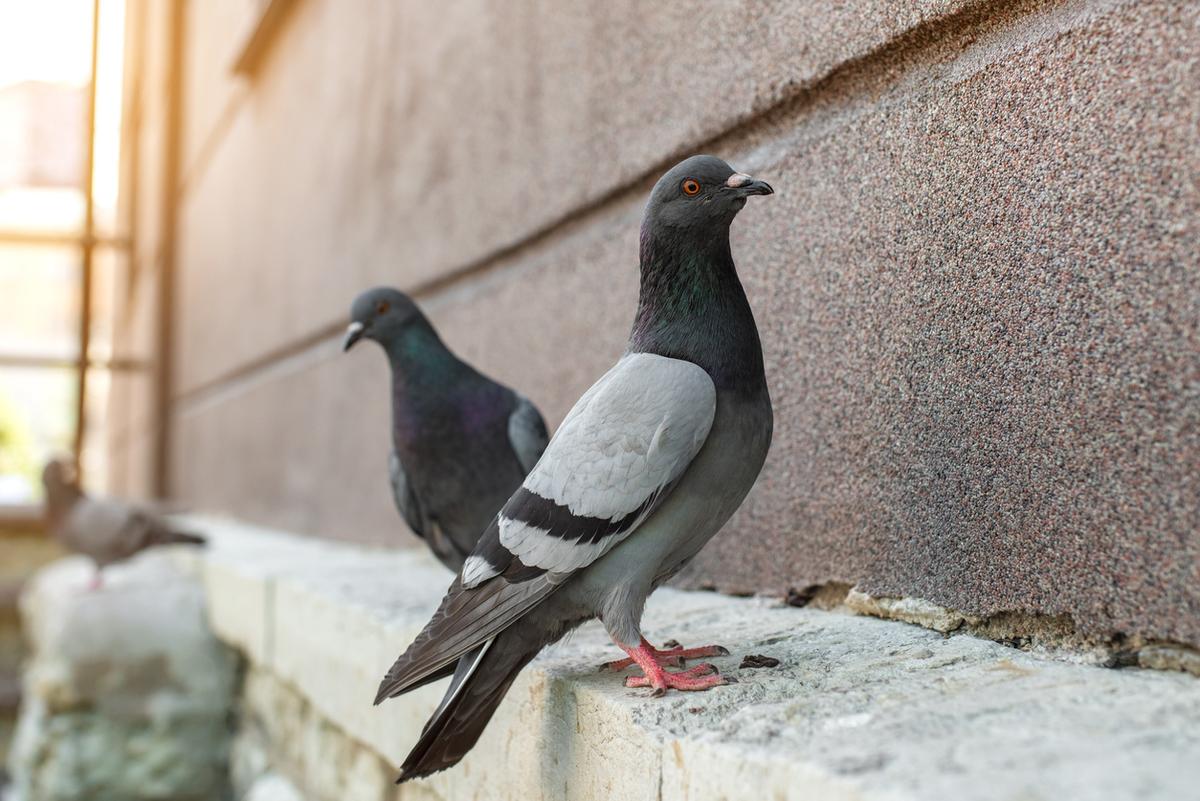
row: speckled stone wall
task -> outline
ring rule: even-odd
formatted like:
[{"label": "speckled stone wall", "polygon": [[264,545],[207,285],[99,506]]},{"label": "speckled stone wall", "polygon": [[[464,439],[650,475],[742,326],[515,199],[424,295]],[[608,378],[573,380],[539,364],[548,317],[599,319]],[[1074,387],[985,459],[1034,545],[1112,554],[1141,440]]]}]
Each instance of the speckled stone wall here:
[{"label": "speckled stone wall", "polygon": [[1089,636],[1123,634],[1200,644],[1200,5],[1163,0],[1031,2],[709,3],[507,5],[502,19],[484,4],[434,14],[421,3],[297,2],[255,77],[234,80],[224,57],[252,2],[190,3],[180,224],[171,485],[182,502],[322,536],[401,546],[413,543],[390,507],[386,486],[387,418],[383,359],[366,348],[343,357],[335,342],[355,290],[386,281],[415,292],[454,348],[537,401],[554,422],[621,351],[635,304],[637,219],[653,178],[683,153],[710,151],[773,183],[777,195],[752,202],[734,226],[734,251],[762,331],[776,413],[776,438],[760,483],[734,521],[695,562],[683,582],[738,592],[776,592],[835,580],[983,614],[1011,611],[1069,616]]}]

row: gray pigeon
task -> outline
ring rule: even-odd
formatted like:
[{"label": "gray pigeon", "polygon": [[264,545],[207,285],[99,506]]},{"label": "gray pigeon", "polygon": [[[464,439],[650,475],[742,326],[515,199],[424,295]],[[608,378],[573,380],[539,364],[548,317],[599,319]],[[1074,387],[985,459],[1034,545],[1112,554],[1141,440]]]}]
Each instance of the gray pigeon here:
[{"label": "gray pigeon", "polygon": [[127,559],[148,548],[172,544],[204,545],[204,537],[177,529],[159,515],[118,500],[93,498],[87,496],[74,478],[74,469],[67,460],[55,459],[45,466],[42,477],[46,493],[45,506],[48,529],[65,549],[91,558],[97,567],[91,587],[95,589],[101,585],[103,567]]},{"label": "gray pigeon", "polygon": [[537,407],[511,389],[493,381],[456,357],[443,343],[426,317],[408,296],[391,288],[374,288],[356,297],[343,349],[348,350],[360,339],[373,339],[381,345],[391,365],[392,451],[389,461],[389,475],[395,504],[410,528],[425,541],[435,556],[452,571],[458,571],[495,514],[541,457],[548,440],[547,429]]},{"label": "gray pigeon", "polygon": [[376,703],[422,686],[456,665],[451,685],[403,765],[400,782],[454,766],[471,749],[517,674],[542,648],[586,620],[599,617],[614,641],[645,674],[625,680],[628,686],[699,691],[725,682],[707,663],[677,673],[665,669],[680,657],[722,653],[720,646],[658,651],[640,635],[640,621],[646,597],[695,555],[736,510],[758,476],[770,444],[773,418],[757,328],[730,252],[729,226],[750,195],[772,194],[770,185],[735,171],[718,158],[695,155],[674,167],[656,183],[645,211],[640,240],[641,297],[625,355],[575,404],[535,468],[495,517],[431,620],[382,680]]}]

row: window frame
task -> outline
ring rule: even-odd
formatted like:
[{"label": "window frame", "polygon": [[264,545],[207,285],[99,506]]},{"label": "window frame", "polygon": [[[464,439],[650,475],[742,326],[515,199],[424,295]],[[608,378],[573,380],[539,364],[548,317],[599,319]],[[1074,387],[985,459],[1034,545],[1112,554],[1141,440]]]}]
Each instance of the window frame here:
[{"label": "window frame", "polygon": [[[90,63],[85,97],[86,113],[84,160],[81,190],[84,195],[84,217],[82,229],[74,234],[16,229],[0,229],[0,245],[14,245],[76,248],[78,253],[80,300],[76,323],[78,351],[74,359],[47,354],[6,352],[0,350],[0,367],[58,370],[68,367],[75,369],[75,424],[72,439],[71,454],[82,481],[83,451],[87,433],[87,392],[89,377],[94,370],[105,370],[114,375],[121,372],[146,370],[150,366],[142,360],[114,358],[96,359],[89,356],[94,308],[94,259],[97,249],[108,248],[128,264],[132,244],[127,237],[98,235],[96,230],[94,177],[96,136],[97,85],[101,0],[93,0]],[[11,507],[7,504],[0,504],[0,511]]]}]

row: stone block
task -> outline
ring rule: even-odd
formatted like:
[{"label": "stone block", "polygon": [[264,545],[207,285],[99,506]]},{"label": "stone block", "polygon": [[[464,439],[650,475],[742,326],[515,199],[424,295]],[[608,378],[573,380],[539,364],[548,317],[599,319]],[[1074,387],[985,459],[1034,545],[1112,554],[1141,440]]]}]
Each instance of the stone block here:
[{"label": "stone block", "polygon": [[[1040,799],[1181,798],[1200,780],[1200,742],[1191,725],[1200,713],[1200,683],[1187,673],[1108,669],[1024,651],[985,640],[879,619],[707,593],[660,589],[646,606],[645,631],[652,643],[675,638],[688,645],[722,643],[732,654],[711,660],[736,683],[704,693],[671,693],[661,698],[623,687],[622,675],[596,669],[615,652],[601,628],[592,622],[541,655],[518,678],[474,750],[455,768],[392,790],[389,781],[441,695],[436,686],[370,707],[374,682],[434,608],[447,578],[430,560],[408,555],[393,560],[356,547],[330,544],[318,553],[297,540],[296,560],[277,566],[281,552],[263,548],[246,573],[280,576],[279,650],[273,665],[251,664],[243,697],[238,752],[257,775],[281,774],[312,799],[572,799],[850,799],[890,801],[925,798]],[[756,668],[742,662],[747,654],[775,657],[778,666]],[[242,526],[238,537],[251,543],[256,531]]]},{"label": "stone block", "polygon": [[[373,744],[383,755],[398,755],[424,721],[402,705],[378,708],[371,706],[383,674],[420,629],[419,617],[436,607],[453,576],[422,549],[395,554],[350,549],[350,555],[333,563],[339,566],[335,577],[329,576],[329,559],[276,580],[274,630],[276,647],[272,671],[303,693],[318,714],[334,717],[352,738]],[[435,704],[444,689],[444,683],[414,693],[417,705]],[[333,546],[334,553],[348,551],[344,546]]]},{"label": "stone block", "polygon": [[227,752],[237,670],[235,655],[215,638],[206,623],[204,595],[199,585],[176,567],[168,554],[148,554],[106,570],[106,587],[89,592],[90,564],[72,556],[38,572],[22,596],[23,628],[31,644],[22,711],[10,763],[17,796],[32,801],[131,801],[157,799],[208,801],[221,797],[227,786]]},{"label": "stone block", "polygon": [[243,797],[243,801],[306,801],[296,788],[284,778],[275,774],[270,774],[259,777]]}]

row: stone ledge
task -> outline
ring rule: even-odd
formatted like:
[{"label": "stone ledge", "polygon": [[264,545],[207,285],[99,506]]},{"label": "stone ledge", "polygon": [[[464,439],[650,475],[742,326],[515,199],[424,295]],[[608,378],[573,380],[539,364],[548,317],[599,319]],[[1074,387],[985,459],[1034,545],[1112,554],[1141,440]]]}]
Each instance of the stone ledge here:
[{"label": "stone ledge", "polygon": [[[733,654],[714,662],[740,683],[702,694],[649,699],[645,690],[626,690],[617,676],[594,670],[614,653],[594,623],[542,656],[519,679],[475,750],[457,769],[393,790],[387,765],[399,764],[440,694],[438,685],[374,708],[370,704],[379,676],[424,623],[448,582],[448,574],[420,551],[386,552],[299,538],[216,519],[191,521],[209,531],[213,544],[204,555],[181,554],[203,578],[217,634],[246,653],[255,682],[274,688],[256,695],[286,694],[307,711],[293,720],[319,720],[320,737],[339,739],[345,775],[336,776],[310,733],[314,754],[292,741],[282,745],[300,758],[270,768],[285,774],[307,799],[337,798],[335,787],[355,787],[360,798],[536,798],[709,799],[753,797],[822,799],[1185,798],[1200,782],[1200,683],[1187,674],[1100,668],[1044,658],[966,635],[949,636],[903,623],[713,594],[662,590],[648,604],[645,627],[651,640],[679,639],[685,643],[722,642]],[[782,660],[779,668],[740,668],[745,654],[765,654]],[[289,740],[302,734],[286,731],[290,721],[270,721],[278,737]],[[267,702],[256,713],[270,717],[276,707]]]},{"label": "stone ledge", "polygon": [[206,600],[200,586],[174,563],[169,553],[159,550],[106,570],[103,590],[88,590],[94,567],[83,557],[71,556],[45,567],[30,579],[21,597],[21,626],[29,648],[24,667],[21,713],[9,759],[13,801],[104,801],[210,801],[227,797],[229,725],[239,684],[237,656],[214,636],[206,621]]}]

